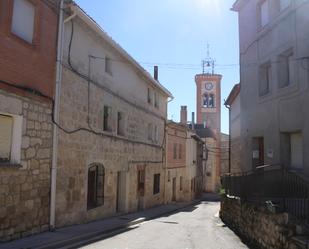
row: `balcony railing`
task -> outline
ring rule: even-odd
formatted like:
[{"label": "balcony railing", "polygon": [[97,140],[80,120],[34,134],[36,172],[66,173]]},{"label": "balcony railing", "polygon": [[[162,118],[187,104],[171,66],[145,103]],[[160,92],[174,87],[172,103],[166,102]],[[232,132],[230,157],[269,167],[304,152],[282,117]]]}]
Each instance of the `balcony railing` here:
[{"label": "balcony railing", "polygon": [[226,175],[222,177],[222,182],[224,189],[225,187],[226,194],[239,197],[246,200],[264,203],[270,201],[275,204],[278,208],[291,214],[300,219],[307,219],[309,222],[309,182],[296,173],[282,168],[278,165],[266,165],[257,168],[255,171]]}]

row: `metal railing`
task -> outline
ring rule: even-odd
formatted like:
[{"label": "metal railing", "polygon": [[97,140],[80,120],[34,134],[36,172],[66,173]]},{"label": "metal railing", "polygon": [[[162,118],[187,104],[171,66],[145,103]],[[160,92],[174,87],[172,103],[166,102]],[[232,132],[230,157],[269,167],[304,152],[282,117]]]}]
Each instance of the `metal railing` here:
[{"label": "metal railing", "polygon": [[309,182],[300,175],[296,173],[283,168],[277,165],[266,165],[258,167],[255,171],[226,175],[222,177],[222,183],[225,190],[226,194],[239,197],[246,200],[264,203],[270,201],[275,204],[278,208],[291,214],[300,219],[307,219],[309,222]]}]

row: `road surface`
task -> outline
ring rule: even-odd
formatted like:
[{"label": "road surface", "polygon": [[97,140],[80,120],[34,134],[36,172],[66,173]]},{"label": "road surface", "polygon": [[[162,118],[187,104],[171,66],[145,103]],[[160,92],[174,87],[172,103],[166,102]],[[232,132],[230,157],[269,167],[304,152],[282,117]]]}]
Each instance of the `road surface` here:
[{"label": "road surface", "polygon": [[240,239],[227,227],[223,224],[218,215],[220,203],[218,202],[203,201],[199,204],[179,211],[179,212],[163,217],[142,223],[136,227],[128,231],[89,245],[80,247],[84,249],[159,249],[243,249],[248,247],[242,243]]}]

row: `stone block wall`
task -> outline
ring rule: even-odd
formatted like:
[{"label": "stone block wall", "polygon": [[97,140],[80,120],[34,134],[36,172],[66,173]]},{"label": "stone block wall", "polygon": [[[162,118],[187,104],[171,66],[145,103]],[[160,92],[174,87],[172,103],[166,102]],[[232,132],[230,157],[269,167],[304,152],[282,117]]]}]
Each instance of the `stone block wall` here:
[{"label": "stone block wall", "polygon": [[50,183],[50,173],[52,153],[52,137],[51,104],[45,102],[41,99],[35,100],[26,97],[22,97],[0,90],[0,112],[9,115],[17,115],[22,117],[21,158],[20,163],[12,165],[8,164],[4,165],[0,165],[0,241],[5,241],[19,238],[33,234],[49,230],[49,205]]},{"label": "stone block wall", "polygon": [[289,224],[289,217],[287,213],[275,213],[268,210],[266,206],[262,206],[251,203],[235,198],[230,198],[226,196],[222,196],[221,203],[220,217],[224,222],[235,230],[242,238],[261,249],[279,249],[290,248],[290,239],[294,232],[292,228]]},{"label": "stone block wall", "polygon": [[[117,214],[117,204],[118,172],[124,175],[122,184],[124,188],[122,194],[124,206],[121,212],[135,212],[139,207],[146,208],[164,203],[163,202],[164,176],[163,165],[163,149],[165,120],[163,116],[154,115],[150,110],[144,110],[128,103],[120,98],[108,92],[98,85],[91,84],[90,89],[89,124],[87,123],[88,113],[88,93],[87,82],[68,70],[64,69],[61,101],[60,108],[60,125],[69,131],[80,128],[86,128],[95,132],[81,131],[69,134],[62,131],[59,132],[56,216],[56,226],[58,227],[87,222]],[[104,204],[92,209],[87,209],[88,173],[89,166],[97,163],[103,166],[105,170],[104,185]],[[138,176],[137,165],[145,165],[145,195],[141,205],[138,195],[137,180]],[[103,110],[104,104],[112,108],[112,115],[111,130],[103,132]],[[125,132],[121,135],[117,134],[117,114],[118,110],[125,114]],[[148,123],[158,126],[158,141],[150,140],[148,134]],[[160,174],[160,192],[154,195],[153,190],[154,174]]]},{"label": "stone block wall", "polygon": [[[191,201],[194,196],[193,190],[192,192],[191,189],[191,174],[190,169],[186,168],[179,168],[177,169],[168,169],[166,170],[167,174],[165,180],[165,203],[170,203],[174,200],[172,200],[173,194],[173,178],[176,178],[176,201],[183,202],[187,201]],[[181,176],[183,180],[182,185],[182,189],[180,189],[180,178]],[[196,175],[194,174],[193,178]]]}]

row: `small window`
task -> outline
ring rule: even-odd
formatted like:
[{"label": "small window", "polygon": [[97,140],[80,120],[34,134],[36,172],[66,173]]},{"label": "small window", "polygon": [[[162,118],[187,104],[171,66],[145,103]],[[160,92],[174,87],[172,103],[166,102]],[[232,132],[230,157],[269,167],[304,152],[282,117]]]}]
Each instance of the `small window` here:
[{"label": "small window", "polygon": [[33,43],[34,27],[35,11],[35,7],[30,1],[26,0],[14,0],[13,10],[12,23],[11,31],[16,35],[18,36],[29,43]]},{"label": "small window", "polygon": [[104,204],[104,188],[105,174],[105,170],[103,166],[101,165],[92,165],[88,170],[88,177],[87,208],[90,209],[95,208]]},{"label": "small window", "polygon": [[152,104],[152,95],[151,97],[152,93],[151,95],[152,92],[150,88],[148,88],[147,91],[147,100],[149,104]]},{"label": "small window", "polygon": [[148,134],[148,139],[149,141],[153,141],[153,125],[152,124],[148,124],[148,132],[147,130]]},{"label": "small window", "polygon": [[158,96],[157,92],[154,92],[154,106],[157,108],[159,108],[159,103]]},{"label": "small window", "polygon": [[153,193],[154,195],[160,193],[160,174],[156,174],[155,173],[154,178]]},{"label": "small window", "polygon": [[278,71],[279,88],[285,87],[289,85],[293,84],[294,80],[294,68],[293,53],[294,52],[290,51],[279,56]]},{"label": "small window", "polygon": [[270,62],[268,62],[260,67],[260,73],[259,90],[259,95],[262,96],[268,94],[270,89],[270,85],[272,78],[272,73],[271,66]]},{"label": "small window", "polygon": [[268,24],[269,20],[269,4],[268,0],[263,0],[265,1],[262,1],[259,8],[260,14],[260,23],[261,27],[263,27]]},{"label": "small window", "polygon": [[182,157],[182,144],[179,144],[178,150],[179,148],[178,157],[180,160]]},{"label": "small window", "polygon": [[288,7],[290,6],[291,2],[291,0],[279,0],[279,7],[280,11],[282,11]]},{"label": "small window", "polygon": [[110,75],[112,75],[111,64],[111,59],[109,57],[105,57],[105,72],[109,74]]},{"label": "small window", "polygon": [[117,115],[117,134],[123,136],[125,135],[125,120],[124,113],[122,112],[118,112]]},{"label": "small window", "polygon": [[10,162],[11,158],[12,136],[13,130],[13,119],[11,116],[1,115],[0,113],[0,163],[6,163]]},{"label": "small window", "polygon": [[173,145],[173,159],[177,159],[177,145],[175,142]]},{"label": "small window", "polygon": [[106,131],[112,131],[112,125],[111,127],[112,121],[112,111],[111,107],[107,106],[104,106],[103,115],[103,130]]},{"label": "small window", "polygon": [[184,190],[183,189],[183,178],[184,177],[180,176],[180,191]]},{"label": "small window", "polygon": [[215,106],[215,99],[214,94],[210,94],[209,96],[209,100],[208,107],[210,108],[214,108]]},{"label": "small window", "polygon": [[208,107],[209,96],[206,92],[206,94],[204,94],[203,99],[203,107]]},{"label": "small window", "polygon": [[155,143],[158,143],[158,139],[159,141],[158,136],[159,136],[158,133],[158,128],[155,124],[154,129],[154,139]]}]

